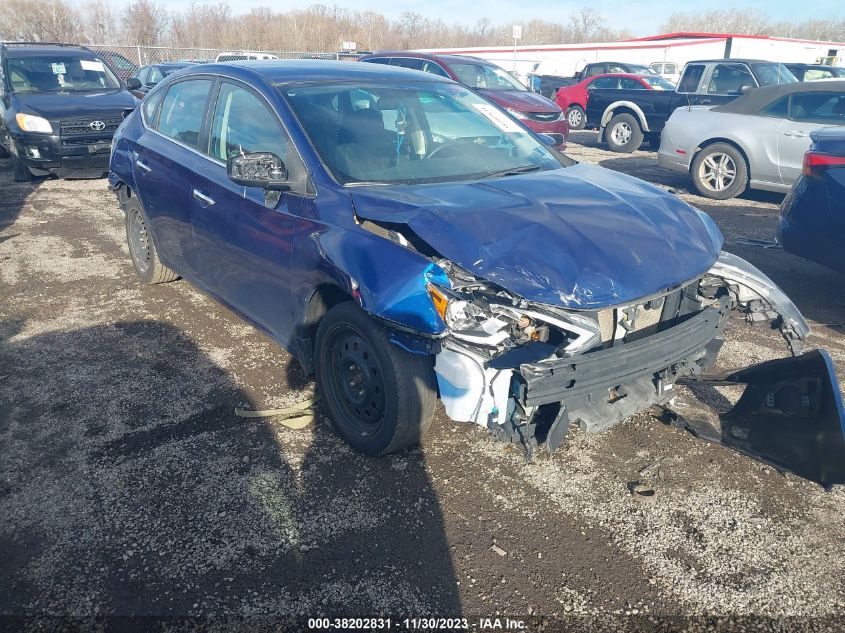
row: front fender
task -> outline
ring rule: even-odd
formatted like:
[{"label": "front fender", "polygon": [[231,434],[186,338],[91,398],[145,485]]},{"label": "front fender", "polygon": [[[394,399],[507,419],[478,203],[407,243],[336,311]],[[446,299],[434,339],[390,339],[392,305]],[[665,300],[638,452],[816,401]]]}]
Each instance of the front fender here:
[{"label": "front fender", "polygon": [[312,231],[307,238],[314,241],[314,249],[321,254],[320,268],[327,281],[345,285],[364,310],[403,329],[430,336],[440,336],[447,328],[435,309],[427,289],[427,283],[449,286],[450,282],[442,268],[414,251],[357,227],[347,228],[334,226],[324,231]]},{"label": "front fender", "polygon": [[804,341],[811,332],[810,327],[796,306],[782,290],[768,277],[753,265],[738,256],[722,251],[719,257],[708,274],[725,281],[730,289],[735,303],[748,314],[750,322],[767,321],[780,319],[780,328],[796,354],[799,350],[795,346],[796,341]]}]

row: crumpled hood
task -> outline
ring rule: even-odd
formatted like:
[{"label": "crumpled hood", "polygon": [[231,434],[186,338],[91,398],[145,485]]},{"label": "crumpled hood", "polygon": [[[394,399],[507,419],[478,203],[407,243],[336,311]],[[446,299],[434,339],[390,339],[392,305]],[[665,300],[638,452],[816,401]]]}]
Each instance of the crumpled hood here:
[{"label": "crumpled hood", "polygon": [[19,111],[40,116],[49,120],[59,120],[65,118],[75,118],[106,117],[122,116],[123,112],[134,109],[139,102],[128,91],[120,89],[91,92],[17,93],[13,96]]},{"label": "crumpled hood", "polygon": [[527,300],[574,309],[594,309],[624,303],[671,289],[707,271],[717,259],[723,239],[712,220],[673,195],[633,177],[582,163],[564,169],[472,182],[356,188],[351,193],[358,217],[406,225],[443,257]]},{"label": "crumpled hood", "polygon": [[495,90],[480,90],[482,94],[502,107],[509,108],[522,112],[557,112],[561,109],[557,104],[543,96],[530,91],[511,90],[507,91]]}]

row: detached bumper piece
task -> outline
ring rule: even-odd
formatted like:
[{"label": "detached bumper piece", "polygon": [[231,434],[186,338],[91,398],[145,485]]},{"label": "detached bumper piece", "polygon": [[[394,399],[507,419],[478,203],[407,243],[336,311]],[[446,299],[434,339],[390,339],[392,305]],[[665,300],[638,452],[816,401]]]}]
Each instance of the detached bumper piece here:
[{"label": "detached bumper piece", "polygon": [[845,484],[845,413],[838,383],[830,357],[825,350],[812,350],[800,356],[764,362],[738,371],[703,377],[681,379],[678,384],[687,384],[694,393],[704,395],[701,391],[724,385],[746,385],[745,391],[732,409],[719,415],[704,404],[672,406],[671,410],[682,426],[702,438],[723,444],[742,453],[828,487],[837,484]]}]

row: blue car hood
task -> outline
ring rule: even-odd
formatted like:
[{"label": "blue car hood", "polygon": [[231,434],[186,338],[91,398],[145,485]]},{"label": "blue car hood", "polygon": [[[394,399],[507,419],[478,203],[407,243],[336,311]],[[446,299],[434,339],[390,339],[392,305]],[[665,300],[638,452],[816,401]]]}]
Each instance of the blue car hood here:
[{"label": "blue car hood", "polygon": [[374,221],[406,225],[443,257],[529,301],[562,306],[571,309],[594,309],[624,303],[672,289],[707,271],[717,259],[723,239],[712,220],[673,195],[633,177],[582,163],[567,168],[480,181],[437,184],[375,186],[351,190],[357,216]]}]

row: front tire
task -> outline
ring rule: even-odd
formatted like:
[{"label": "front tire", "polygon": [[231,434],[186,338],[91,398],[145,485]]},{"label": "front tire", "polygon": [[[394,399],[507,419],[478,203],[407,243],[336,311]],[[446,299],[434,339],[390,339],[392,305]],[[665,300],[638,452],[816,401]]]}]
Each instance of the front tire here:
[{"label": "front tire", "polygon": [[418,443],[432,422],[436,397],[436,382],[431,356],[411,354],[390,343],[388,333],[373,319],[351,301],[335,305],[321,320],[316,337],[316,376],[318,388],[336,430],[354,449],[369,455],[386,455]]},{"label": "front tire", "polygon": [[160,261],[153,239],[146,216],[137,197],[133,195],[128,200],[126,206],[125,224],[128,246],[133,265],[138,276],[145,283],[150,285],[174,281],[179,276]]},{"label": "front tire", "polygon": [[744,157],[735,146],[725,143],[714,143],[699,151],[693,161],[691,168],[691,174],[694,186],[700,195],[712,199],[723,200],[735,197],[743,192],[747,186],[748,180],[748,168]]},{"label": "front tire", "polygon": [[34,179],[32,173],[29,169],[15,154],[11,154],[11,159],[14,182],[30,182]]},{"label": "front tire", "polygon": [[566,115],[570,130],[580,130],[584,128],[586,124],[586,119],[584,111],[579,105],[571,105],[567,110]]},{"label": "front tire", "polygon": [[620,113],[611,118],[605,131],[605,138],[610,149],[615,152],[624,153],[631,153],[640,148],[643,141],[644,136],[638,120],[632,115],[628,113]]}]

